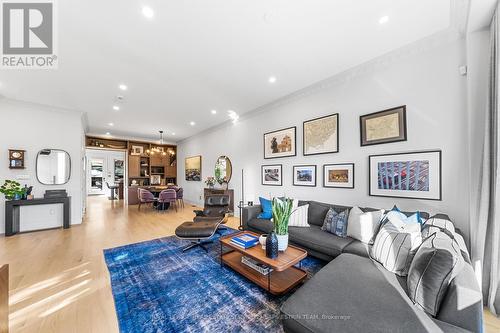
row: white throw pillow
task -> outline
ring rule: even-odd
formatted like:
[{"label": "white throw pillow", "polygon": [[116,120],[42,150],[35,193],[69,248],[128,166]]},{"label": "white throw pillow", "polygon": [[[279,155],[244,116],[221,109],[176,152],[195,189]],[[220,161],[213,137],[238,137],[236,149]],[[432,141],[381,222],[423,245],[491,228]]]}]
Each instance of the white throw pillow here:
[{"label": "white throw pillow", "polygon": [[371,258],[379,262],[388,270],[400,276],[406,276],[414,256],[418,248],[422,242],[422,238],[420,230],[409,230],[414,228],[410,227],[403,230],[397,226],[394,225],[389,221],[383,225],[377,235],[373,246],[370,253]]},{"label": "white throw pillow", "polygon": [[289,219],[289,226],[300,227],[309,227],[308,220],[308,212],[309,204],[304,205],[296,207],[297,206],[294,206],[293,211]]},{"label": "white throw pillow", "polygon": [[350,210],[347,227],[347,236],[351,237],[360,241],[367,244],[373,244],[374,239],[380,225],[380,220],[385,210],[380,210],[369,212],[363,212],[359,207],[355,206]]}]

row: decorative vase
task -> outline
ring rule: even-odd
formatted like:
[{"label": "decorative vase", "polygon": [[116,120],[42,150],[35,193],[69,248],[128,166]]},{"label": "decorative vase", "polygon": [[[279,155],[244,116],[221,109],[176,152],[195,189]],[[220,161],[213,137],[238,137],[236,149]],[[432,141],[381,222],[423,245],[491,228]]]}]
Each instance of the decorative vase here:
[{"label": "decorative vase", "polygon": [[288,242],[289,236],[288,234],[284,235],[277,235],[278,245],[278,250],[280,251],[284,251],[286,250],[288,246]]},{"label": "decorative vase", "polygon": [[21,200],[22,199],[22,195],[18,193],[16,193],[14,197],[14,200]]},{"label": "decorative vase", "polygon": [[273,259],[278,257],[278,240],[276,235],[273,231],[267,236],[266,241],[266,257]]},{"label": "decorative vase", "polygon": [[262,247],[263,250],[266,250],[266,240],[268,235],[266,234],[262,234],[259,238],[259,242]]}]

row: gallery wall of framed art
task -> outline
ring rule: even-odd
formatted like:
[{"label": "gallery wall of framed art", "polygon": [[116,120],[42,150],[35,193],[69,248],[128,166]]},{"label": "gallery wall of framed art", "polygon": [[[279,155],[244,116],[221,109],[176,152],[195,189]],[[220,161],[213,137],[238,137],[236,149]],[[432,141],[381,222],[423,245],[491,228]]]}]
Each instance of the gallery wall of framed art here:
[{"label": "gallery wall of framed art", "polygon": [[[223,155],[232,156],[235,178],[230,182],[236,193],[241,193],[241,169],[244,169],[244,190],[246,199],[252,198],[255,203],[259,195],[270,196],[288,195],[303,199],[349,205],[355,203],[368,207],[390,208],[395,204],[406,211],[420,210],[449,213],[453,219],[461,219],[461,228],[466,229],[469,222],[464,216],[468,216],[468,193],[470,185],[463,181],[462,172],[475,172],[467,169],[472,161],[467,151],[466,126],[466,103],[463,98],[463,77],[449,75],[450,71],[455,71],[453,64],[460,63],[461,59],[452,57],[448,47],[436,49],[434,56],[426,50],[421,50],[405,58],[390,58],[389,62],[397,62],[399,66],[388,69],[384,66],[372,66],[369,71],[351,71],[347,80],[336,79],[330,84],[322,84],[261,108],[257,111],[241,117],[236,124],[230,122],[179,143],[179,161],[188,156],[203,155],[203,164],[212,165],[211,159]],[[441,201],[370,195],[369,176],[369,155],[404,153],[427,150],[442,150],[442,190]],[[361,146],[360,117],[399,107],[405,105],[406,131],[406,140]],[[312,155],[304,155],[304,123],[314,119],[330,116],[339,113],[338,131],[338,152]],[[296,126],[296,155],[273,159],[264,159],[263,134]],[[355,163],[355,188],[323,187],[323,165]],[[306,186],[295,186],[293,182],[293,167],[300,165],[316,165],[316,187]],[[282,186],[261,185],[261,166],[282,164]],[[186,188],[187,197],[202,203],[199,198],[203,182],[189,182],[184,180],[182,168],[178,177]],[[443,55],[450,55],[453,61],[445,60]],[[451,48],[461,47],[459,43],[452,43]],[[429,68],[430,61],[436,65]]]}]

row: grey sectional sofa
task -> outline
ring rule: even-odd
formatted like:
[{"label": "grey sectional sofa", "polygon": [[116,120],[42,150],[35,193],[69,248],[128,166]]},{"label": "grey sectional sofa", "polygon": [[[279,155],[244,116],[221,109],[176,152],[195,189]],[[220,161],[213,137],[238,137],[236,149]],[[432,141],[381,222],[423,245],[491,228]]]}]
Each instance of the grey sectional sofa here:
[{"label": "grey sectional sofa", "polygon": [[[369,246],[350,237],[342,238],[321,230],[324,218],[330,206],[338,212],[350,207],[327,204],[314,201],[299,201],[299,205],[309,204],[308,217],[309,228],[289,227],[289,242],[305,249],[310,255],[330,262],[287,299],[281,309],[285,332],[469,332],[482,332],[482,304],[481,293],[468,257],[466,266],[450,284],[437,316],[433,318],[413,304],[407,294],[406,279],[388,271],[381,265],[369,258]],[[258,233],[268,233],[274,228],[271,221],[256,218],[262,209],[257,205],[243,209],[242,218],[244,228]],[[420,212],[424,218],[428,218],[429,214]],[[375,210],[370,208],[362,208],[366,211]]]}]

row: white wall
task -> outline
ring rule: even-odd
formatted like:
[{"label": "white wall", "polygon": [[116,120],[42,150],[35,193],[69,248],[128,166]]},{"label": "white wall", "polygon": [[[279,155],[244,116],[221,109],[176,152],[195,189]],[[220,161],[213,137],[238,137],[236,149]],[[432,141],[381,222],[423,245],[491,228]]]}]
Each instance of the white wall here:
[{"label": "white wall", "polygon": [[[83,130],[81,114],[77,112],[66,111],[33,104],[4,99],[0,99],[0,181],[3,185],[4,179],[15,179],[21,175],[26,175],[30,178],[26,180],[17,180],[22,184],[34,185],[33,194],[37,197],[42,197],[46,189],[65,189],[72,198],[71,205],[71,224],[79,224],[82,220],[82,166],[83,156],[82,136]],[[37,152],[45,148],[62,149],[70,154],[72,164],[70,181],[64,185],[43,185],[38,182],[35,169]],[[62,207],[43,206],[22,207],[22,222],[39,225],[53,226],[55,219],[61,220],[60,213],[55,210]],[[23,170],[12,170],[8,168],[8,149],[26,149],[25,165],[27,167]],[[0,203],[0,234],[4,233],[5,229],[4,213],[5,199],[1,194]]]},{"label": "white wall", "polygon": [[[185,182],[184,177],[184,157],[202,154],[202,178],[213,175],[213,168],[218,155],[228,155],[232,160],[234,172],[230,187],[235,189],[236,201],[240,196],[241,168],[245,170],[246,199],[253,198],[255,202],[259,196],[285,195],[301,199],[310,199],[331,203],[389,208],[396,203],[401,209],[448,213],[463,232],[468,233],[469,197],[467,145],[468,141],[467,118],[466,77],[459,75],[458,67],[465,64],[465,41],[457,36],[443,35],[429,38],[326,80],[244,117],[236,125],[228,124],[180,142],[178,148],[178,177],[180,185],[185,188],[185,199],[199,203],[204,182]],[[368,192],[368,156],[374,154],[417,151],[427,149],[441,149],[443,153],[443,201],[437,201],[369,197]],[[359,115],[407,104],[408,141],[360,148]],[[340,153],[306,157],[302,155],[302,121],[336,112],[340,113]],[[297,126],[297,157],[263,160],[263,133],[291,126]],[[322,188],[322,165],[329,163],[343,163],[354,162],[356,175],[355,189]],[[318,168],[318,186],[314,188],[292,186],[292,165],[316,164]],[[261,186],[260,171],[262,164],[283,164],[284,186]],[[293,70],[308,70],[300,67]]]}]

